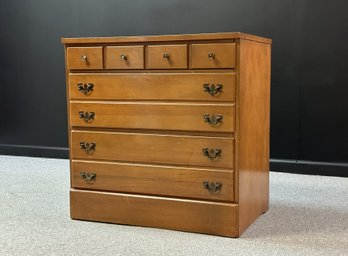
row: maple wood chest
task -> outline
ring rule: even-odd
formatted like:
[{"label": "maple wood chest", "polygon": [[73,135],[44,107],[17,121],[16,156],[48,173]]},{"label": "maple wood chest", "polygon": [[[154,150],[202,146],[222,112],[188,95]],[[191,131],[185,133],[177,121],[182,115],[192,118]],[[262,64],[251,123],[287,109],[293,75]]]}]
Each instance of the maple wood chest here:
[{"label": "maple wood chest", "polygon": [[70,202],[72,219],[78,219],[172,229],[233,237],[237,237],[260,215],[269,209],[269,160],[270,72],[271,40],[242,33],[213,33],[209,34],[91,38],[62,38],[65,47],[71,179]]}]

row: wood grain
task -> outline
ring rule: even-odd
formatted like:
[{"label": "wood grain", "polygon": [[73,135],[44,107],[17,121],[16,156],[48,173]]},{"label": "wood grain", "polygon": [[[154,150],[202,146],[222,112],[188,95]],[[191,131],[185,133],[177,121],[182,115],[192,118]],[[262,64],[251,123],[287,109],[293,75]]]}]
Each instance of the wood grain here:
[{"label": "wood grain", "polygon": [[[68,144],[70,149],[71,141],[71,135],[70,116],[70,112],[69,101],[68,99],[70,98],[69,87],[69,76],[68,78],[69,71],[68,64],[67,51],[67,47],[65,44],[64,49],[65,67],[65,75],[66,85],[65,84],[66,91],[66,96],[67,102],[66,100],[67,113],[67,117],[66,115],[68,125],[67,130]],[[71,152],[72,151],[68,150],[69,154],[69,166],[71,166]],[[72,180],[72,174],[71,169],[69,174],[70,180],[70,186],[71,188]]]},{"label": "wood grain", "polygon": [[238,100],[237,104],[239,113],[237,147],[238,159],[237,163],[239,188],[238,194],[239,210],[239,232],[241,233],[260,215],[268,210],[269,204],[269,144],[270,122],[270,60],[271,50],[270,45],[246,41],[241,40],[239,47],[240,54],[239,59],[239,75]]},{"label": "wood grain", "polygon": [[[224,170],[208,169],[167,166],[149,165],[126,163],[91,161],[73,160],[71,165],[72,175],[72,187],[84,189],[134,193],[189,198],[193,198],[223,201],[234,201],[234,172],[228,169]],[[223,184],[221,190],[216,192],[211,192],[203,187],[203,181],[206,181]],[[94,182],[87,182],[81,178],[81,172],[96,173],[96,178]]]},{"label": "wood grain", "polygon": [[205,40],[211,40],[215,41],[220,40],[224,40],[243,39],[262,43],[271,44],[272,40],[268,38],[258,36],[239,32],[223,32],[219,33],[205,33],[191,34],[169,35],[154,35],[132,36],[127,36],[105,37],[96,37],[74,38],[61,38],[62,43],[67,44],[103,44],[129,43],[134,43],[147,42],[145,43],[154,42],[174,42],[189,41],[196,40],[194,41]]},{"label": "wood grain", "polygon": [[[118,74],[112,73],[99,73],[88,74],[78,73],[69,75],[69,90],[71,99],[96,100],[94,99],[118,100],[177,100],[202,101],[229,101],[233,102],[235,99],[235,73],[173,73],[122,73]],[[221,93],[212,96],[204,90],[203,84],[209,83],[209,86],[220,84],[223,86]],[[85,84],[92,83],[94,86],[92,92],[86,95],[79,91],[77,85],[80,83]]]},{"label": "wood grain", "polygon": [[[145,134],[129,133],[81,131],[73,130],[71,136],[72,140],[71,149],[72,158],[85,159],[114,160],[133,162],[172,164],[178,164],[188,166],[204,166],[209,167],[234,168],[234,140],[231,138],[192,136],[183,136],[165,135]],[[222,150],[221,157],[215,160],[211,160],[204,156],[202,152],[203,148],[213,149],[218,148]],[[84,152],[80,147],[80,142],[92,142],[96,143],[96,150],[91,153]]]},{"label": "wood grain", "polygon": [[97,192],[92,192],[77,190],[71,190],[70,194],[71,210],[71,218],[76,219],[88,220],[153,227],[187,231],[233,237],[238,236],[237,227],[237,216],[238,206],[235,204],[219,203],[158,197],[143,196],[128,194]]},{"label": "wood grain", "polygon": [[[235,53],[235,43],[216,43],[212,44],[194,44],[190,45],[190,68],[235,68],[235,62],[236,58]],[[208,57],[209,53],[213,55],[213,59]]]},{"label": "wood grain", "polygon": [[[270,39],[237,32],[178,35],[118,37],[98,38],[62,38],[66,51],[66,63],[70,158],[71,168],[71,218],[77,219],[164,228],[234,237],[240,236],[251,223],[269,208],[269,163],[270,79]],[[202,121],[202,112],[224,113],[223,125],[213,128]],[[203,90],[203,83],[223,83],[223,92],[213,97]],[[202,187],[203,180],[223,183],[222,191],[213,194]],[[202,152],[203,148],[222,149],[222,156],[214,160],[208,159]],[[78,111],[95,111],[95,119],[87,124],[78,117]],[[95,152],[87,153],[81,149],[80,142],[96,142]],[[85,95],[76,87],[78,83],[86,84],[93,83],[93,91]],[[93,172],[97,174],[95,182],[87,183],[81,177],[81,172]],[[121,53],[127,56],[128,64],[119,60]],[[88,62],[81,61],[81,55],[87,55]],[[169,61],[162,58],[165,53],[169,54]],[[214,60],[208,58],[209,52],[214,54]]]},{"label": "wood grain", "polygon": [[[67,50],[67,65],[68,69],[103,69],[103,48],[98,46],[94,47],[68,47]],[[82,60],[82,56],[86,56],[87,58],[86,60]]]},{"label": "wood grain", "polygon": [[[146,68],[149,69],[185,69],[188,67],[187,58],[187,47],[186,43],[181,45],[151,45],[147,46],[146,50],[147,52],[146,57],[147,63]],[[165,53],[170,57],[167,59],[163,58]]]},{"label": "wood grain", "polygon": [[[201,131],[224,132],[234,132],[234,104],[201,104],[195,103],[191,104],[187,103],[169,103],[157,102],[153,103],[147,102],[77,102],[73,101],[70,105],[70,121],[72,126],[84,127],[119,128],[148,129],[171,130]],[[215,115],[223,115],[223,120],[218,124],[213,126],[204,120],[204,114]],[[93,120],[87,122],[80,118],[79,111],[88,112],[93,112],[95,115]]]},{"label": "wood grain", "polygon": [[[144,46],[142,45],[135,45],[133,46],[109,46],[105,47],[105,57],[106,69],[143,69],[144,67]],[[126,59],[121,59],[121,55],[124,55]]]}]

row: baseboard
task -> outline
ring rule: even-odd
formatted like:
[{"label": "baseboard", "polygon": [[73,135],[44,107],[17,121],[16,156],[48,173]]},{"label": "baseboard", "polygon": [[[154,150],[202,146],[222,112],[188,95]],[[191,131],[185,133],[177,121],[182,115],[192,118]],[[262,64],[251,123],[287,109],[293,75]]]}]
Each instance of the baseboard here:
[{"label": "baseboard", "polygon": [[69,149],[66,147],[52,147],[42,146],[22,145],[4,144],[0,144],[0,154],[5,155],[25,156],[36,157],[58,158],[66,159],[69,158]]},{"label": "baseboard", "polygon": [[270,159],[270,170],[272,171],[283,172],[303,174],[331,176],[348,177],[348,163],[323,162],[308,161],[298,160],[274,159]]},{"label": "baseboard", "polygon": [[[348,163],[319,162],[309,161],[292,160],[280,159],[270,159],[270,169],[271,171],[303,174],[331,176],[348,177]],[[0,154],[5,155],[27,156],[34,157],[60,158],[65,159],[69,159],[69,149],[66,147],[52,147],[42,146],[22,145],[4,144],[0,144]]]}]

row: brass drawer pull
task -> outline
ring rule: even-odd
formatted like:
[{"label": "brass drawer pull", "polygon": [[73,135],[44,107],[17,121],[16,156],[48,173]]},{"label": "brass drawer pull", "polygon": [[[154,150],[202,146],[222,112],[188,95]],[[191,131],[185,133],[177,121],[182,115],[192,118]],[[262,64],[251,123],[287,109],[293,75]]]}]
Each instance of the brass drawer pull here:
[{"label": "brass drawer pull", "polygon": [[167,60],[169,60],[170,56],[169,58],[169,54],[165,53],[164,55],[163,53],[163,58]]},{"label": "brass drawer pull", "polygon": [[121,55],[120,57],[121,61],[126,61],[127,60],[127,56],[122,54]]},{"label": "brass drawer pull", "polygon": [[213,53],[209,53],[208,56],[208,57],[210,60],[214,60],[215,59],[215,55]]},{"label": "brass drawer pull", "polygon": [[86,55],[82,55],[81,58],[82,61],[87,61],[87,56]]},{"label": "brass drawer pull", "polygon": [[80,142],[80,146],[81,150],[85,151],[87,153],[93,153],[91,152],[95,151],[96,145],[96,143],[90,142],[92,143],[84,142]]},{"label": "brass drawer pull", "polygon": [[84,94],[85,95],[86,95],[90,94],[93,90],[94,84],[90,83],[78,83],[77,86],[78,90]]},{"label": "brass drawer pull", "polygon": [[217,192],[221,190],[222,188],[222,183],[218,182],[214,183],[216,182],[203,181],[203,185],[204,189],[206,189],[210,192]]},{"label": "brass drawer pull", "polygon": [[204,121],[208,123],[212,126],[216,126],[222,123],[223,119],[223,115],[221,114],[214,115],[208,114],[204,114],[203,119],[204,117]]},{"label": "brass drawer pull", "polygon": [[222,151],[222,150],[217,148],[215,149],[203,148],[202,151],[203,155],[210,159],[210,160],[214,160],[220,157],[221,157]]},{"label": "brass drawer pull", "polygon": [[207,92],[212,96],[218,95],[218,94],[222,92],[223,85],[221,84],[216,84],[216,87],[215,84],[204,83],[203,86],[205,92]]},{"label": "brass drawer pull", "polygon": [[81,172],[80,175],[81,178],[88,183],[91,183],[95,181],[96,177],[96,173]]},{"label": "brass drawer pull", "polygon": [[94,120],[95,114],[95,112],[89,112],[79,111],[79,118],[83,120],[87,123],[92,120]]}]

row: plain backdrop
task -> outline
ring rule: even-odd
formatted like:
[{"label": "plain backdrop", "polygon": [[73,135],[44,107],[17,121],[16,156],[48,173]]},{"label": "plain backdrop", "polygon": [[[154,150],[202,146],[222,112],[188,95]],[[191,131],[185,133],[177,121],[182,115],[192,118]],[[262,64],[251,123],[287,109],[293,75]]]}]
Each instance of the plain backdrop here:
[{"label": "plain backdrop", "polygon": [[64,51],[59,38],[66,37],[138,35],[239,31],[272,38],[271,141],[271,158],[348,163],[348,29],[348,1],[342,0],[285,0],[281,1],[273,0],[199,0],[133,0],[129,1],[111,0],[16,0],[0,2],[0,108],[1,112],[0,131],[0,152],[4,153],[13,146],[29,155],[53,149],[53,155],[60,150],[67,151],[67,125],[64,62]]}]

